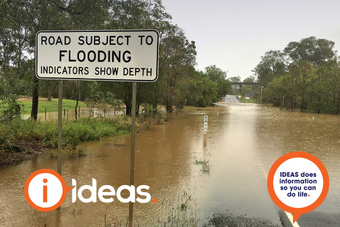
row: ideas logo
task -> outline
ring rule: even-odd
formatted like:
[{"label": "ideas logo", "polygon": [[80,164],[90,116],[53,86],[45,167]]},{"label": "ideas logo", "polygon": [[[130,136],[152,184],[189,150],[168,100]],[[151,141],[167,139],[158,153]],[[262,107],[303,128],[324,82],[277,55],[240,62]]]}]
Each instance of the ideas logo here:
[{"label": "ideas logo", "polygon": [[[41,169],[31,174],[26,181],[24,191],[26,199],[30,206],[39,211],[46,212],[52,211],[61,206],[65,199],[68,191],[72,190],[72,203],[76,202],[77,196],[83,203],[97,202],[97,195],[99,200],[105,203],[109,203],[115,200],[111,197],[116,195],[115,190],[111,185],[104,185],[100,187],[97,194],[97,180],[92,178],[92,185],[84,185],[80,187],[77,194],[77,183],[75,179],[72,179],[72,187],[67,187],[63,177],[55,171],[48,169]],[[140,185],[137,189],[133,186],[123,185],[117,189],[117,199],[121,202],[125,203],[132,202],[146,203],[150,201],[152,196],[148,193],[141,190],[148,190],[150,187],[146,185]],[[123,198],[120,193],[124,190],[128,190],[130,194],[128,198]],[[84,198],[82,194],[84,190],[89,190],[91,194],[90,198]],[[136,197],[136,190],[138,195],[145,197],[145,198]],[[151,202],[156,203],[158,199],[153,199]],[[111,198],[106,198],[103,196],[109,197]]]}]

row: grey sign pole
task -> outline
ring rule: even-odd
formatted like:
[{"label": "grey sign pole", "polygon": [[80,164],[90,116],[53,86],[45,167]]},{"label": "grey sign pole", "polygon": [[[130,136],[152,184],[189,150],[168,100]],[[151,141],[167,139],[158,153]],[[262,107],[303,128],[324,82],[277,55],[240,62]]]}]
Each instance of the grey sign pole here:
[{"label": "grey sign pole", "polygon": [[[130,171],[130,184],[131,186],[134,185],[134,171],[135,151],[135,129],[136,109],[136,99],[137,83],[133,81],[132,86],[132,119],[131,138],[131,144]],[[133,221],[133,204],[131,201],[129,204],[129,227],[132,227]]]},{"label": "grey sign pole", "polygon": [[62,144],[62,105],[63,87],[63,82],[61,79],[59,82],[59,89],[58,106],[58,156],[57,167],[57,171],[61,176],[61,162]]}]

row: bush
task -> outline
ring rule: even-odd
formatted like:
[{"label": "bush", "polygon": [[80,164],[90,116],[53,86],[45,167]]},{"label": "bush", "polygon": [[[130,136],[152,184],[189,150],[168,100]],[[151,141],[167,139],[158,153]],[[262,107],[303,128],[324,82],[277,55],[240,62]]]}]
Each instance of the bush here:
[{"label": "bush", "polygon": [[198,107],[206,107],[206,102],[203,96],[198,96],[200,97],[196,98],[195,106]]},{"label": "bush", "polygon": [[[63,147],[70,146],[73,148],[78,146],[80,142],[97,140],[105,136],[110,136],[127,133],[129,132],[130,125],[125,121],[123,121],[119,118],[81,118],[76,121],[71,120],[63,121],[62,138],[63,136]],[[25,142],[35,141],[41,141],[42,145],[48,147],[57,147],[58,139],[58,121],[42,122],[36,122],[29,120],[23,120],[19,118],[15,118],[12,122],[3,126],[0,135],[0,145],[4,144],[13,139],[13,140]]]}]

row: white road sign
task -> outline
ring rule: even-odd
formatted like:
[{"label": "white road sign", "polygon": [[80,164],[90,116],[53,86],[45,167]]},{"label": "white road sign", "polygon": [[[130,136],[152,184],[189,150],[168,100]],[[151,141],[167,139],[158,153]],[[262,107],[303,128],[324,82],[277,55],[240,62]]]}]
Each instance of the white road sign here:
[{"label": "white road sign", "polygon": [[71,80],[106,80],[132,82],[153,82],[157,80],[158,76],[158,60],[159,38],[158,32],[154,30],[120,30],[118,31],[41,31],[36,34],[36,76],[40,79]]}]

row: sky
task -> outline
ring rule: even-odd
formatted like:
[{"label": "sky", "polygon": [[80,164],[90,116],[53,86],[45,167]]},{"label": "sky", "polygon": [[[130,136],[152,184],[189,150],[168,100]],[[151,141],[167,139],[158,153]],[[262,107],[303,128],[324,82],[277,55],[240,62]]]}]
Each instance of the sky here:
[{"label": "sky", "polygon": [[235,76],[240,76],[242,80],[254,74],[253,70],[267,51],[274,50],[282,50],[287,46],[289,42],[296,41],[309,37],[314,36],[318,39],[326,39],[335,42],[335,49],[340,53],[340,0],[325,0],[321,1],[311,0],[236,0],[232,1],[228,0],[162,0],[165,9],[173,18],[172,22],[177,25],[185,31],[186,36],[189,41],[195,41],[197,53],[196,60],[197,62],[196,69],[204,71],[205,67],[215,65],[227,73],[227,78]]}]

